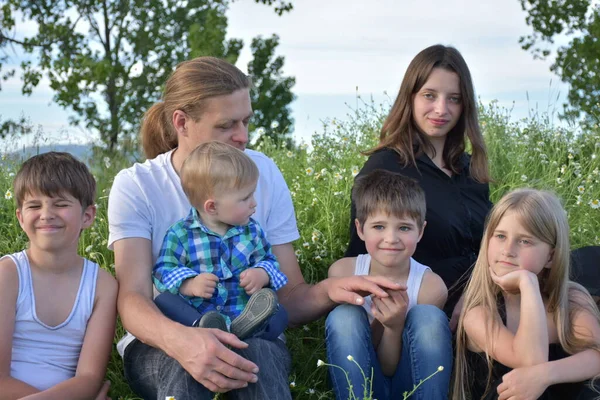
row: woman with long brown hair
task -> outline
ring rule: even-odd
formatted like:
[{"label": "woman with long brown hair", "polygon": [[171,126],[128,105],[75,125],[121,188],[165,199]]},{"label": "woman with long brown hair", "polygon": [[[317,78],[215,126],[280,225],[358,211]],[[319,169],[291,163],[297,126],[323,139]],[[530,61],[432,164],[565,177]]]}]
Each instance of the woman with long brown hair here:
[{"label": "woman with long brown hair", "polygon": [[[463,278],[468,278],[470,267],[476,259],[483,232],[485,218],[491,206],[489,199],[489,178],[486,151],[478,122],[476,101],[470,73],[465,60],[455,48],[436,44],[423,50],[412,60],[406,72],[394,104],[382,127],[379,144],[365,153],[370,156],[356,179],[379,169],[395,172],[415,179],[425,192],[427,226],[412,258],[425,265],[442,278],[446,286],[450,289],[445,308],[447,314],[452,314],[461,292],[456,289]],[[446,314],[438,308],[416,305],[404,317],[404,330],[408,333],[401,346],[410,346],[412,381],[416,383],[428,376],[435,361],[451,357],[451,334]],[[364,312],[360,307],[343,307],[330,312],[326,325],[328,341],[334,342],[339,326],[365,323]],[[446,398],[450,381],[451,365],[443,365],[445,370],[417,390],[417,398]],[[345,257],[354,257],[367,253],[364,242],[358,236],[355,225],[356,211],[353,198],[350,223],[351,237]],[[361,365],[368,369],[373,360],[360,360]],[[342,367],[353,367],[342,360]],[[455,315],[459,314],[461,308],[456,306]]]}]

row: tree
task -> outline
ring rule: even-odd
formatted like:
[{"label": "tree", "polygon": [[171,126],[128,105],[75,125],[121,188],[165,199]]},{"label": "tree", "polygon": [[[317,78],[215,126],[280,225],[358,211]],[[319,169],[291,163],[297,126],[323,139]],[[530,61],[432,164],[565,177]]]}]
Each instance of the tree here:
[{"label": "tree", "polygon": [[[176,65],[181,61],[200,55],[211,55],[235,62],[244,43],[237,39],[225,40],[227,24],[225,13],[231,0],[2,0],[5,20],[18,12],[38,25],[37,34],[22,40],[24,50],[33,55],[37,62],[26,60],[21,63],[23,74],[23,94],[30,94],[45,73],[54,92],[54,101],[63,107],[74,111],[69,122],[98,132],[109,150],[113,150],[120,139],[134,137],[143,110],[159,98],[164,84]],[[292,5],[282,0],[254,0],[272,7],[279,15],[292,9]]]},{"label": "tree", "polygon": [[[291,142],[290,135],[293,131],[293,120],[290,115],[291,110],[289,106],[295,98],[291,90],[295,83],[295,78],[282,76],[282,68],[284,64],[284,57],[280,56],[275,57],[274,52],[279,43],[278,35],[273,35],[265,40],[260,36],[252,40],[251,49],[254,58],[248,65],[248,73],[252,78],[254,87],[250,94],[254,110],[254,115],[250,127],[250,131],[256,131],[261,128],[260,136],[255,144],[260,142],[263,137],[269,137],[278,143],[283,142],[290,146]],[[281,132],[286,133],[281,136]]]},{"label": "tree", "polygon": [[533,34],[520,38],[521,48],[532,52],[535,58],[547,58],[551,53],[551,46],[558,35],[565,35],[573,39],[566,45],[558,47],[555,60],[550,69],[559,75],[563,81],[570,85],[568,99],[571,107],[566,110],[566,115],[578,118],[582,116],[587,123],[599,124],[600,120],[600,53],[600,5],[594,4],[594,0],[519,0],[523,9],[527,14],[526,21],[533,29]]}]

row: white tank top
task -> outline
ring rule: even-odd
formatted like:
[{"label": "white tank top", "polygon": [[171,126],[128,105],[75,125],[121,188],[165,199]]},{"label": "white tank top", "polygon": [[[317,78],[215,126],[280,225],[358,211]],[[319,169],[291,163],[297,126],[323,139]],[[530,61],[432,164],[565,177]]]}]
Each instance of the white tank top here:
[{"label": "white tank top", "polygon": [[[411,257],[410,262],[409,273],[406,285],[409,304],[408,302],[407,313],[418,301],[418,296],[424,273],[431,268],[416,261]],[[368,254],[357,255],[354,274],[359,276],[362,275],[369,275],[370,270],[371,256]],[[372,303],[371,296],[365,296],[363,305],[369,317],[369,322],[372,322],[374,318],[371,311],[371,307]]]},{"label": "white tank top", "polygon": [[16,306],[16,317],[12,345],[11,376],[28,384],[42,391],[75,376],[76,369],[88,322],[93,310],[98,269],[98,265],[85,259],[81,278],[77,295],[71,312],[64,322],[54,327],[50,327],[39,320],[36,314],[34,294],[29,261],[25,251],[5,256],[9,257],[17,266],[19,281],[19,288]]}]

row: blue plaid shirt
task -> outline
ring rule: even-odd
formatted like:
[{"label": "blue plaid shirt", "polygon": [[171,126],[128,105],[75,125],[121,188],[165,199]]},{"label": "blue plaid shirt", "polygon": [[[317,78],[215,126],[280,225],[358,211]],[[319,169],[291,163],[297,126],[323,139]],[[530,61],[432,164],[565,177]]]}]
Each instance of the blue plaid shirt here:
[{"label": "blue plaid shirt", "polygon": [[[222,236],[208,229],[201,221],[196,209],[192,208],[188,216],[171,226],[167,232],[153,272],[154,285],[161,292],[168,291],[183,297],[202,314],[211,311],[217,311],[227,317],[228,324],[240,314],[246,305],[249,297],[240,285],[240,273],[249,268],[263,268],[269,276],[271,289],[278,290],[287,283],[287,278],[279,269],[279,265],[260,225],[252,219],[245,226],[233,226]],[[179,293],[179,289],[183,281],[206,272],[215,274],[219,279],[216,290],[211,299],[205,299],[198,297],[190,297]]]}]

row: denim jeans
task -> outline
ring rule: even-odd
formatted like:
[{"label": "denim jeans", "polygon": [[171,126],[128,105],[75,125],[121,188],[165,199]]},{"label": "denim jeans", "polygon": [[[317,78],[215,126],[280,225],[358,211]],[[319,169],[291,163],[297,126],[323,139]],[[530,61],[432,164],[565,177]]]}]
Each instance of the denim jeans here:
[{"label": "denim jeans", "polygon": [[[195,380],[175,359],[171,358],[160,350],[147,345],[136,339],[125,348],[124,361],[125,377],[132,390],[144,400],[163,400],[168,396],[172,396],[177,400],[210,400],[215,395]],[[232,400],[281,399],[286,400],[291,399],[288,378],[291,367],[291,360],[290,355],[284,343],[280,340],[269,341],[255,338],[245,340],[250,345],[245,349],[232,349],[237,353],[259,366],[258,380],[256,384],[251,383],[245,388],[228,392],[227,399]]]},{"label": "denim jeans", "polygon": [[[400,361],[393,377],[388,377],[383,374],[371,337],[371,330],[367,314],[362,306],[344,304],[336,307],[328,316],[326,322],[326,343],[328,362],[337,366],[328,368],[334,394],[338,400],[361,399],[369,395],[369,388],[365,388],[365,376],[372,379],[373,398],[378,400],[391,399],[403,399],[402,395],[405,391],[410,392],[414,386],[437,370],[439,366],[444,366],[443,370],[419,387],[412,398],[420,400],[447,399],[453,362],[451,334],[445,313],[436,307],[429,305],[416,305],[408,312],[402,337],[402,347]],[[350,355],[362,369],[362,372],[353,361],[347,359]]]}]

